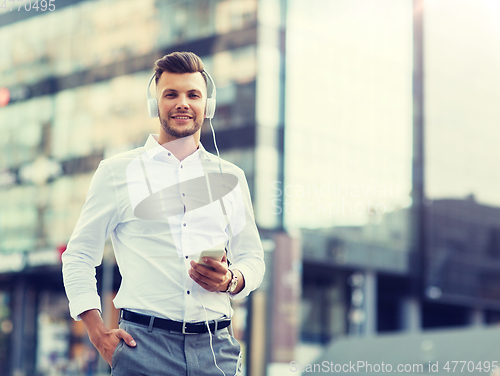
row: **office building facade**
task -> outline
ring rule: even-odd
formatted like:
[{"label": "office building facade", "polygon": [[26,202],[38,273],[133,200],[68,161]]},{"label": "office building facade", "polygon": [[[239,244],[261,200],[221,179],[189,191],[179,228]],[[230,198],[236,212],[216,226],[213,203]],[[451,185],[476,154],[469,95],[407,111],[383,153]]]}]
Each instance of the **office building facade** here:
[{"label": "office building facade", "polygon": [[[61,278],[60,259],[80,213],[92,174],[100,160],[143,144],[147,134],[157,132],[157,121],[147,118],[145,89],[155,60],[175,49],[197,52],[217,84],[217,110],[213,123],[222,157],[240,166],[246,172],[268,265],[266,280],[250,301],[236,308],[235,331],[249,355],[247,375],[280,374],[272,365],[313,359],[330,343],[343,337],[444,327],[492,324],[500,321],[498,270],[498,210],[495,145],[498,93],[492,89],[500,80],[494,61],[498,61],[495,19],[498,10],[488,0],[458,5],[448,1],[422,6],[420,1],[224,0],[90,1],[58,0],[55,11],[0,11],[0,128],[2,132],[0,163],[0,374],[37,374],[95,363],[83,326],[70,320]],[[107,308],[120,282],[109,243],[104,250],[104,264],[97,269],[98,287]],[[202,142],[208,150],[214,151],[208,124],[204,124]]]},{"label": "office building facade", "polygon": [[[67,300],[62,286],[60,257],[77,221],[93,172],[101,159],[144,144],[148,134],[157,132],[158,120],[148,119],[146,107],[146,88],[155,60],[172,51],[192,51],[199,55],[217,84],[217,110],[213,123],[222,157],[240,166],[245,172],[253,199],[258,225],[262,216],[256,187],[278,179],[283,108],[268,105],[273,102],[279,103],[282,62],[282,4],[278,1],[140,1],[58,1],[54,10],[37,11],[21,9],[15,13],[7,9],[0,14],[2,105],[1,111],[2,145],[1,167],[0,280],[0,374],[45,374],[50,369],[62,372],[72,367],[83,367],[82,362],[95,363],[95,354],[88,352],[89,344],[81,323],[75,323],[68,316]],[[120,280],[109,243],[105,245],[103,265],[97,268],[98,284],[104,307],[108,307]],[[244,345],[250,342],[246,329],[247,303],[235,308],[235,333]],[[207,121],[203,126],[202,142],[208,150],[215,151]],[[108,320],[116,320],[114,311]]]}]

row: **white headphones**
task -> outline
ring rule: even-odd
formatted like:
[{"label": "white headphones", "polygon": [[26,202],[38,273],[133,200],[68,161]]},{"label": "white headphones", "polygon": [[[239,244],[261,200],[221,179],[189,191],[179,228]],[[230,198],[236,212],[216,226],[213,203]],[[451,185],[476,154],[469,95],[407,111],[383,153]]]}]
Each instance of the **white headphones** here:
[{"label": "white headphones", "polygon": [[[216,106],[216,87],[214,82],[211,76],[206,71],[200,72],[206,76],[211,83],[212,87],[212,91],[211,96],[207,98],[206,105],[205,118],[211,119],[214,117]],[[150,86],[152,82],[155,77],[155,74],[153,74],[147,86],[147,104],[149,116],[152,118],[159,117],[158,102],[156,98],[151,97],[150,90]]]}]

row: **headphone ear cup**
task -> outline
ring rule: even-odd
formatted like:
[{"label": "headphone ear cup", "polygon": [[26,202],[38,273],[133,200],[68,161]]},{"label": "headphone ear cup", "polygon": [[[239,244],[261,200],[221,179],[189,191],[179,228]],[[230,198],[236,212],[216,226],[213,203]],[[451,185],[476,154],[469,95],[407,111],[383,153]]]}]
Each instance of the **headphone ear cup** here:
[{"label": "headphone ear cup", "polygon": [[205,118],[211,119],[214,117],[216,106],[216,102],[215,98],[207,98],[206,107],[206,113]]},{"label": "headphone ear cup", "polygon": [[158,117],[159,113],[158,112],[158,106],[157,99],[155,98],[148,98],[148,104],[147,102],[148,107],[148,111],[150,118],[153,118]]}]

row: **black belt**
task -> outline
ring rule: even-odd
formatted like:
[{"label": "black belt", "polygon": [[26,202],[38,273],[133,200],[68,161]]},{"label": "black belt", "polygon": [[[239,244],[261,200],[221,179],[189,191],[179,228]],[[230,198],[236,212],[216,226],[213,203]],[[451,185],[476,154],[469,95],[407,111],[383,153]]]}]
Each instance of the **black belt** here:
[{"label": "black belt", "polygon": [[[189,334],[204,333],[208,332],[206,322],[192,323],[187,323],[149,316],[132,312],[124,309],[122,309],[122,318],[127,321],[128,321],[149,327],[179,332],[185,334]],[[231,321],[230,319],[222,319],[224,320],[213,321],[209,321],[210,332],[213,332],[217,330],[225,328],[230,325]]]}]

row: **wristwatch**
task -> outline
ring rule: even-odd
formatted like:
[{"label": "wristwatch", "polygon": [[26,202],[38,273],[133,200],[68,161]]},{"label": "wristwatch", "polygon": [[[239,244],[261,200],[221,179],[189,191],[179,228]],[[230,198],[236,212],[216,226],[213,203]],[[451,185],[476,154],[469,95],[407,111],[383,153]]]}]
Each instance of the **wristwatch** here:
[{"label": "wristwatch", "polygon": [[231,272],[232,278],[228,285],[228,286],[225,292],[228,293],[234,293],[235,289],[236,290],[238,283],[238,278],[234,272],[230,269],[227,269]]}]

